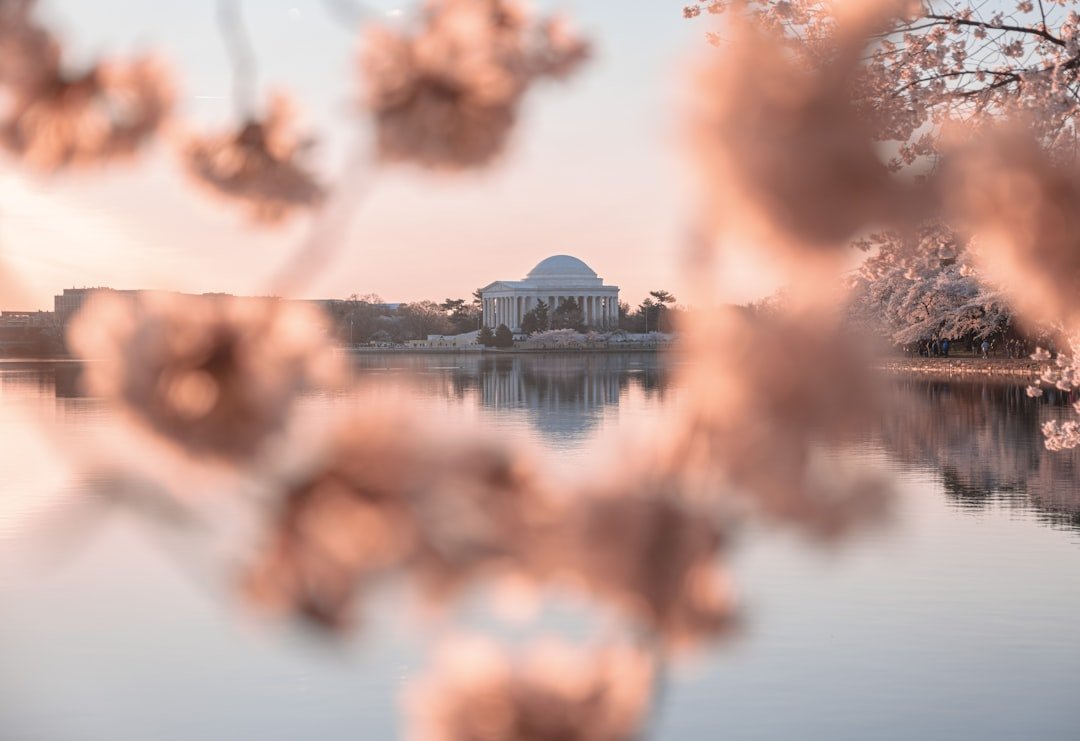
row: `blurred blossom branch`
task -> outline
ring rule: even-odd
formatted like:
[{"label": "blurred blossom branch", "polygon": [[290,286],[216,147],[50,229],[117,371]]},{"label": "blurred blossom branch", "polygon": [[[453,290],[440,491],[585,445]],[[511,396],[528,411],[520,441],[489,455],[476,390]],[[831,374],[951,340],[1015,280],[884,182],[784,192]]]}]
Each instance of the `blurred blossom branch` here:
[{"label": "blurred blossom branch", "polygon": [[269,282],[271,295],[293,296],[302,291],[333,259],[345,246],[350,226],[357,210],[361,209],[363,197],[373,188],[376,171],[371,162],[371,154],[358,143],[346,159],[346,164],[332,192],[324,199],[308,227],[309,232],[296,251]]},{"label": "blurred blossom branch", "polygon": [[266,226],[278,225],[298,211],[320,205],[326,197],[326,190],[307,166],[306,159],[314,141],[294,132],[294,114],[290,101],[281,94],[270,99],[267,114],[247,119],[237,129],[209,135],[187,137],[183,152],[188,171],[196,183],[211,194],[245,205],[253,221]]},{"label": "blurred blossom branch", "polygon": [[94,294],[69,327],[69,341],[74,352],[88,361],[86,380],[89,391],[110,401],[134,423],[195,456],[205,456],[239,464],[257,457],[267,439],[282,433],[297,398],[304,389],[335,383],[341,370],[325,342],[324,319],[313,307],[270,299],[242,299],[224,295],[190,296],[166,293],[144,293],[131,301],[108,292]]},{"label": "blurred blossom branch", "polygon": [[[967,274],[985,289],[981,302],[960,303],[961,316],[1010,313],[1006,300],[1028,324],[1060,327],[1065,338],[1077,333],[1076,286],[1080,284],[1072,203],[1078,183],[1077,117],[1080,112],[1080,21],[1074,0],[997,5],[953,3],[946,6],[915,0],[866,2],[814,0],[714,0],[685,6],[684,17],[726,16],[732,39],[708,32],[721,53],[705,82],[713,87],[698,99],[703,110],[695,130],[705,165],[703,181],[715,194],[708,209],[730,233],[730,223],[783,244],[825,243],[842,248],[853,236],[861,246],[897,255],[891,244],[896,237],[927,228],[961,232],[969,239]],[[906,272],[918,265],[934,264],[936,247],[931,239],[895,263]],[[896,271],[864,272],[860,286],[864,294],[887,291]],[[781,70],[776,83],[760,85],[758,67]],[[1047,444],[1060,449],[1069,437],[1048,428]],[[852,36],[852,29],[871,18],[870,32]],[[748,205],[757,218],[748,220],[736,212]],[[746,46],[747,28],[759,41]],[[895,176],[883,177],[882,161]],[[756,89],[738,87],[752,78]]]},{"label": "blurred blossom branch", "polygon": [[232,65],[233,83],[233,102],[238,116],[243,120],[249,120],[255,115],[257,94],[256,80],[257,70],[256,56],[243,18],[241,0],[217,0],[216,17],[223,41]]},{"label": "blurred blossom branch", "polygon": [[441,649],[433,673],[413,687],[408,699],[411,720],[410,737],[427,741],[496,741],[558,739],[569,741],[627,741],[638,738],[649,706],[652,669],[648,658],[630,648],[610,647],[585,653],[579,648],[552,641],[540,642],[518,660],[509,660],[492,645],[476,639],[462,640]]},{"label": "blurred blossom branch", "polygon": [[74,75],[63,68],[60,44],[31,17],[36,5],[32,0],[5,0],[0,12],[0,147],[30,167],[46,171],[98,165],[135,155],[160,128],[172,108],[173,86],[169,73],[159,61],[148,56],[128,62],[103,58]]},{"label": "blurred blossom branch", "polygon": [[588,44],[558,19],[535,20],[518,4],[510,0],[439,0],[425,5],[419,25],[407,33],[383,26],[370,26],[363,34],[360,60],[364,108],[374,117],[378,158],[387,163],[411,163],[438,170],[460,170],[490,165],[503,151],[517,119],[521,99],[534,82],[543,77],[562,78],[572,73],[589,55]]}]

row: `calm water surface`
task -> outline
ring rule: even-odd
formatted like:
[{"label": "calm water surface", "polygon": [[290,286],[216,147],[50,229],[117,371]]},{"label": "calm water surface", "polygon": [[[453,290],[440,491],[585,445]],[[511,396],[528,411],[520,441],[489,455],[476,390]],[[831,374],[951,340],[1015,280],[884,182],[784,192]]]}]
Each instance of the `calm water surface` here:
[{"label": "calm water surface", "polygon": [[[787,532],[746,532],[734,561],[747,616],[747,633],[676,671],[659,723],[659,737],[667,739],[1079,739],[1080,723],[1080,458],[1043,451],[1038,425],[1069,410],[1062,399],[1028,400],[1021,388],[992,384],[903,381],[895,389],[907,399],[860,451],[868,465],[886,466],[898,477],[901,494],[894,523],[825,550]],[[0,363],[0,469],[0,741],[342,740],[394,738],[398,731],[398,691],[425,665],[414,624],[399,615],[388,598],[371,609],[361,635],[342,652],[291,631],[256,623],[231,603],[227,589],[199,577],[189,544],[162,536],[139,517],[121,513],[97,522],[89,536],[61,515],[85,502],[85,481],[55,460],[54,445],[86,450],[115,434],[115,422],[96,400],[80,397],[75,364]],[[530,436],[569,471],[581,468],[593,453],[630,425],[649,425],[678,392],[654,356],[628,354],[581,357],[366,356],[357,360],[360,375],[377,385],[414,374],[427,403],[475,415],[488,428]],[[543,619],[551,629],[572,631],[577,618],[555,610]],[[336,402],[315,397],[307,402],[316,409]]]}]

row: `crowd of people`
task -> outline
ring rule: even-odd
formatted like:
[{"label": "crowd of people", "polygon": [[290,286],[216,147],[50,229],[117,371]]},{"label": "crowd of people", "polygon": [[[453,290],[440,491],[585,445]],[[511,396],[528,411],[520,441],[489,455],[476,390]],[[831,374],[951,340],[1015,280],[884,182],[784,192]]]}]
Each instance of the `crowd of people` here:
[{"label": "crowd of people", "polygon": [[[983,338],[971,337],[967,343],[967,348],[971,356],[984,358],[995,357],[1004,357],[1012,359],[1029,358],[1035,349],[1035,343],[1029,340],[1020,338]],[[917,355],[921,357],[950,357],[950,353],[955,351],[958,346],[955,342],[947,339],[929,339],[903,345],[905,356],[912,357]]]}]

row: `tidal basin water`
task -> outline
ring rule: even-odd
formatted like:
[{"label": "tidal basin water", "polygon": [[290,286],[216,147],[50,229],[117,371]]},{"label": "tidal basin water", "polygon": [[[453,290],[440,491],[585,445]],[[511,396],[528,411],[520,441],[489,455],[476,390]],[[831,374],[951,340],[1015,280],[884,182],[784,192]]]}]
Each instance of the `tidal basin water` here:
[{"label": "tidal basin water", "polygon": [[[747,622],[744,633],[675,669],[658,722],[659,739],[891,739],[1067,740],[1080,738],[1080,456],[1045,452],[1038,432],[1041,422],[1070,412],[1063,398],[1028,399],[1015,384],[913,380],[894,384],[906,401],[858,451],[867,465],[885,466],[898,480],[899,496],[891,523],[824,548],[790,532],[756,528],[741,535],[733,565]],[[400,614],[392,599],[374,601],[356,638],[343,647],[320,642],[300,632],[251,618],[199,558],[198,545],[172,536],[131,511],[69,517],[87,502],[87,482],[75,467],[58,461],[56,449],[91,451],[118,434],[116,421],[99,401],[80,396],[76,364],[0,362],[0,674],[0,741],[234,741],[391,739],[400,734],[399,694],[427,663],[417,636],[429,629]],[[364,356],[357,359],[358,375],[376,390],[410,376],[429,405],[458,411],[493,431],[525,436],[541,444],[570,475],[631,425],[665,434],[657,420],[679,390],[654,354],[578,356]],[[556,611],[540,619],[551,629],[573,631],[577,617]],[[316,411],[340,402],[318,396],[305,402]]]}]

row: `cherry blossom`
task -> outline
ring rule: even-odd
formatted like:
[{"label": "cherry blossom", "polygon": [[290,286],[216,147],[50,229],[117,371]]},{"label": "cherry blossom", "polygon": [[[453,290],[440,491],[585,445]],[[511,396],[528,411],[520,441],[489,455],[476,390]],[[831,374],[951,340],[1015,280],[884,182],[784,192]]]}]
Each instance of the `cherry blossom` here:
[{"label": "cherry blossom", "polygon": [[921,227],[911,239],[898,234],[875,234],[865,242],[876,251],[860,267],[853,279],[850,311],[853,319],[886,336],[895,344],[903,345],[931,339],[950,339],[974,335],[980,338],[1002,333],[1013,323],[1013,312],[1010,301],[1000,287],[992,285],[977,270],[967,244],[950,229],[940,224]]},{"label": "cherry blossom", "polygon": [[374,116],[378,155],[387,162],[411,162],[430,168],[452,170],[486,165],[502,153],[516,123],[522,98],[537,78],[568,76],[588,56],[588,46],[559,19],[535,21],[514,0],[428,0],[419,27],[412,34],[376,25],[365,31],[359,63],[364,81],[364,106]]},{"label": "cherry blossom", "polygon": [[440,600],[474,577],[535,572],[533,565],[550,560],[540,552],[550,546],[551,538],[539,536],[553,522],[553,510],[539,490],[526,453],[513,455],[503,447],[453,435],[423,419],[403,400],[393,406],[368,404],[362,414],[347,415],[336,427],[315,463],[286,485],[270,527],[271,537],[250,565],[242,579],[247,596],[270,611],[296,614],[318,627],[338,631],[350,626],[355,606],[370,583],[384,576],[408,577],[427,596]]},{"label": "cherry blossom", "polygon": [[173,97],[171,77],[161,61],[150,56],[130,61],[104,59],[79,72],[69,73],[62,68],[60,47],[56,41],[30,18],[34,3],[17,0],[0,7],[0,104],[0,146],[28,165],[47,171],[100,164],[122,157],[131,157],[159,130],[171,109]]},{"label": "cherry blossom", "polygon": [[948,203],[956,215],[956,219],[974,233],[977,254],[991,278],[1008,285],[1020,308],[1032,318],[1046,322],[1062,322],[1075,327],[1080,320],[1080,220],[1074,206],[1080,193],[1080,170],[1053,161],[1024,126],[1014,125],[958,149],[950,158],[946,172],[950,182]]},{"label": "cherry blossom", "polygon": [[718,636],[734,627],[736,608],[730,583],[719,562],[725,543],[724,529],[709,510],[672,497],[673,486],[647,476],[639,476],[635,485],[617,479],[608,491],[582,495],[561,519],[558,537],[563,545],[550,550],[555,557],[554,576],[572,585],[581,586],[606,603],[613,604],[668,646],[689,646]]},{"label": "cherry blossom", "polygon": [[518,660],[504,656],[493,644],[479,640],[460,639],[440,651],[433,673],[414,686],[407,699],[411,718],[409,737],[418,741],[628,741],[638,737],[649,705],[654,670],[648,657],[632,649],[615,647],[590,651],[549,640],[538,642]]},{"label": "cherry blossom", "polygon": [[193,136],[186,142],[183,152],[187,168],[193,179],[207,191],[224,199],[237,201],[246,206],[253,221],[276,225],[298,211],[316,206],[324,200],[325,190],[303,161],[312,144],[311,140],[298,137],[292,129],[293,112],[289,101],[282,96],[275,96],[271,101],[266,118],[248,120],[237,129],[211,135]]},{"label": "cherry blossom", "polygon": [[688,361],[680,365],[678,374],[693,402],[684,406],[649,467],[672,473],[685,495],[704,498],[730,518],[750,515],[793,525],[820,536],[835,536],[855,525],[876,521],[886,513],[890,492],[881,476],[843,465],[843,450],[864,437],[877,415],[883,412],[881,390],[871,368],[869,345],[857,332],[845,330],[834,310],[810,307],[789,307],[774,315],[752,315],[745,310],[716,308],[707,314],[698,312],[685,330],[680,351]]},{"label": "cherry blossom", "polygon": [[694,161],[706,196],[703,220],[721,230],[771,246],[784,246],[811,251],[844,248],[857,233],[874,225],[902,223],[920,212],[919,190],[892,175],[877,149],[875,114],[854,104],[862,88],[863,55],[873,35],[886,27],[898,4],[891,2],[869,3],[874,12],[848,13],[830,26],[830,54],[811,65],[797,54],[787,53],[782,35],[776,29],[741,15],[728,18],[731,39],[712,54],[699,76],[689,115],[689,132]]},{"label": "cherry blossom", "polygon": [[104,290],[94,293],[70,324],[68,341],[76,354],[88,362],[85,375],[88,391],[109,400],[136,423],[192,455],[225,461],[249,461],[259,453],[269,438],[283,430],[298,395],[304,390],[336,381],[341,370],[327,343],[324,317],[314,308],[300,303],[216,295],[199,296],[146,292],[130,295]]},{"label": "cherry blossom", "polygon": [[[942,125],[958,121],[976,124],[1021,112],[1032,113],[1032,125],[1045,147],[1070,158],[1076,142],[1075,119],[1079,108],[1074,93],[1080,74],[1076,59],[1080,49],[1080,17],[1072,0],[991,4],[926,2],[917,0],[893,3],[893,20],[875,31],[860,60],[852,102],[867,114],[879,140],[895,143],[894,169],[911,165],[935,155]],[[807,64],[822,64],[844,48],[845,31],[837,18],[852,12],[863,13],[882,4],[848,0],[749,0],[745,1],[713,0],[691,5],[691,17],[703,16],[702,8],[714,15],[747,14],[782,38],[783,48]],[[723,32],[710,37],[723,47]]]}]

